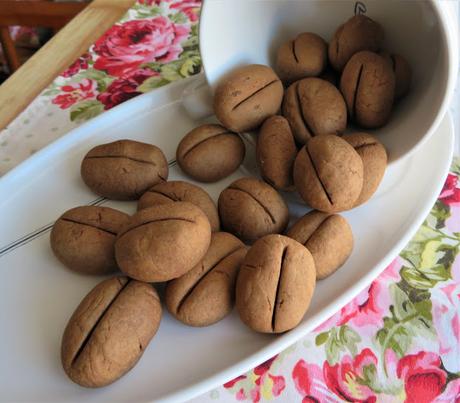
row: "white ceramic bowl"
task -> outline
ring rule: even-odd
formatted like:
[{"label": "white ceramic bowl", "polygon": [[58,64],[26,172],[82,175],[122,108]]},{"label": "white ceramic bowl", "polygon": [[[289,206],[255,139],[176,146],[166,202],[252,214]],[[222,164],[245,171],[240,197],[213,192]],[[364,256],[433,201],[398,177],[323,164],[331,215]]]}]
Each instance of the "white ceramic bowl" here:
[{"label": "white ceramic bowl", "polygon": [[203,6],[200,27],[200,44],[205,74],[212,90],[225,73],[237,66],[252,63],[273,65],[276,49],[285,41],[301,32],[315,32],[329,42],[337,27],[359,11],[376,20],[385,28],[385,45],[386,50],[406,56],[413,69],[413,84],[409,95],[396,105],[388,124],[380,129],[368,132],[376,133],[388,150],[390,163],[414,152],[436,129],[444,115],[453,91],[458,67],[458,49],[456,43],[455,26],[449,17],[448,1],[370,0],[358,2],[350,0],[206,0]]}]

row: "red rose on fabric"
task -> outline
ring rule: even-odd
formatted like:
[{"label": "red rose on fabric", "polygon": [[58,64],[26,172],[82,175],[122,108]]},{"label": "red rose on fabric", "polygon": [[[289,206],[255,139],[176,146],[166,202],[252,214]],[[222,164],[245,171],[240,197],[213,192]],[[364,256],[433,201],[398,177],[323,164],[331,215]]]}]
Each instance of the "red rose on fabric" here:
[{"label": "red rose on fabric", "polygon": [[62,109],[66,109],[70,107],[76,103],[84,100],[89,99],[95,98],[97,91],[97,85],[95,81],[85,78],[81,82],[77,83],[69,84],[63,86],[59,89],[63,92],[52,99],[52,103],[59,106]]},{"label": "red rose on fabric", "polygon": [[66,77],[70,77],[74,75],[80,71],[88,68],[88,62],[91,58],[91,56],[89,53],[85,53],[80,57],[61,74],[61,76]]},{"label": "red rose on fabric", "polygon": [[104,104],[104,109],[107,110],[123,102],[141,94],[137,89],[147,78],[160,75],[158,73],[149,69],[139,69],[125,75],[113,81],[108,87],[105,92],[101,93],[97,96],[97,99]]},{"label": "red rose on fabric", "polygon": [[181,42],[187,38],[190,32],[190,27],[186,25],[175,24],[164,16],[159,16],[152,19],[136,20],[128,21],[120,25],[116,25],[109,29],[94,45],[94,50],[98,57],[94,65],[95,69],[103,70],[114,76],[121,76],[138,68],[142,63],[153,62],[159,62],[164,63],[176,60],[182,51]]},{"label": "red rose on fabric", "polygon": [[440,368],[441,364],[441,360],[436,354],[429,352],[419,352],[419,353],[403,357],[398,363],[397,372],[398,377],[404,380],[406,395],[405,403],[431,403],[436,397],[440,395],[446,383],[447,376],[445,372]]},{"label": "red rose on fabric", "polygon": [[457,187],[458,181],[457,175],[449,174],[446,180],[443,188],[439,197],[439,200],[448,206],[455,204],[460,204],[460,188]]},{"label": "red rose on fabric", "polygon": [[341,362],[331,366],[326,360],[323,365],[323,374],[327,387],[342,399],[352,402],[361,402],[372,403],[376,401],[376,396],[371,388],[362,383],[364,376],[364,368],[371,366],[377,367],[377,358],[371,350],[366,348],[353,359],[348,355],[344,356]]}]

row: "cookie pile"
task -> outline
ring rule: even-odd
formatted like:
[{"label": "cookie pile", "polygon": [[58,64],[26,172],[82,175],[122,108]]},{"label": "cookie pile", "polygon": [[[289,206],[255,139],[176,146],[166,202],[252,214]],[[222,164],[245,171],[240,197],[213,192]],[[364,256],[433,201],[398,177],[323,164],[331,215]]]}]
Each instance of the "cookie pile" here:
[{"label": "cookie pile", "polygon": [[[410,69],[403,57],[382,51],[383,29],[378,23],[364,16],[355,16],[339,27],[329,45],[315,33],[302,33],[279,48],[275,69],[261,65],[248,65],[236,69],[216,88],[214,100],[215,113],[221,124],[202,124],[186,134],[177,147],[176,160],[183,172],[195,180],[207,183],[219,181],[236,171],[245,158],[245,145],[238,133],[250,130],[258,130],[256,158],[261,178],[243,177],[233,182],[221,192],[216,206],[204,189],[183,181],[168,181],[168,164],[162,151],[153,145],[130,140],[121,140],[95,147],[84,156],[81,166],[82,181],[96,194],[115,200],[138,200],[138,211],[131,216],[108,207],[82,206],[66,211],[56,222],[51,233],[51,247],[57,258],[70,269],[87,275],[104,275],[120,271],[124,276],[115,276],[100,283],[84,298],[68,322],[62,341],[62,365],[70,379],[85,387],[99,387],[112,383],[134,366],[159,328],[162,312],[160,297],[151,283],[165,283],[163,302],[173,317],[189,326],[207,326],[222,320],[236,305],[241,321],[255,331],[266,333],[281,333],[296,327],[305,315],[313,296],[316,282],[330,276],[345,263],[353,248],[353,234],[347,220],[338,214],[364,203],[374,194],[384,176],[387,160],[386,148],[373,136],[363,132],[344,134],[348,120],[363,128],[377,128],[388,121],[395,102],[407,93],[410,83]],[[280,192],[297,192],[312,210],[288,228],[289,209]]]}]

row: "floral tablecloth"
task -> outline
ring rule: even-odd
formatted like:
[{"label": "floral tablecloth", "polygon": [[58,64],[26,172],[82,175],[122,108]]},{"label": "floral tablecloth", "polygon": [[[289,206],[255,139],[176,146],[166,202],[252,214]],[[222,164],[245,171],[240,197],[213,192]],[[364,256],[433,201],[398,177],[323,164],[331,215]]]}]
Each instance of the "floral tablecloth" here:
[{"label": "floral tablecloth", "polygon": [[[277,356],[198,398],[196,402],[221,400],[232,401],[334,402],[339,401],[368,402],[460,402],[460,159],[455,159],[437,202],[414,238],[386,270],[351,302],[306,337]],[[137,95],[201,71],[201,62],[198,47],[197,24],[201,4],[199,0],[139,0],[128,13],[52,83],[0,136],[0,174],[3,174],[36,151],[83,122]]]}]

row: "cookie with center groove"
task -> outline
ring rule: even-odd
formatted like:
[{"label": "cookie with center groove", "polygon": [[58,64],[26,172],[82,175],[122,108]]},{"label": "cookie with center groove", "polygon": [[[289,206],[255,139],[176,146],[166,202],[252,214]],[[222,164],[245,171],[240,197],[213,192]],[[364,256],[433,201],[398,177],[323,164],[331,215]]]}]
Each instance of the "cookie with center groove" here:
[{"label": "cookie with center groove", "polygon": [[318,135],[327,134],[340,134],[345,130],[347,122],[347,111],[345,102],[342,95],[338,89],[328,81],[318,78],[306,78],[293,83],[286,91],[282,107],[283,116],[288,120],[296,140],[300,144],[304,144],[311,138]]},{"label": "cookie with center groove", "polygon": [[318,35],[308,32],[299,34],[296,38],[283,44],[277,51],[276,64],[276,69],[282,81],[286,83],[291,83],[297,80],[307,77],[318,76],[323,70],[327,63],[327,43]]},{"label": "cookie with center groove", "polygon": [[137,207],[138,211],[147,208],[157,205],[181,201],[189,202],[201,208],[209,220],[213,232],[219,231],[220,223],[216,205],[207,192],[203,189],[193,184],[182,181],[168,181],[156,185],[143,194],[139,200]]},{"label": "cookie with center groove", "polygon": [[258,240],[249,250],[244,260],[238,275],[236,290],[236,305],[240,318],[247,326],[256,331],[266,333],[279,333],[287,331],[297,326],[305,315],[310,304],[316,284],[316,272],[313,258],[308,249],[293,239],[280,235],[268,235]]},{"label": "cookie with center groove", "polygon": [[309,206],[320,211],[332,213],[347,210],[353,208],[361,193],[363,186],[363,163],[361,157],[351,145],[340,137],[333,135],[322,135],[311,139],[299,152],[294,163],[294,183],[300,195]]},{"label": "cookie with center groove", "polygon": [[355,123],[364,128],[377,128],[382,126],[388,122],[392,111],[395,92],[395,87],[396,81],[394,72],[390,64],[385,58],[375,53],[367,51],[363,51],[357,53],[350,58],[343,71],[340,82],[340,89],[345,99],[350,117]]},{"label": "cookie with center groove", "polygon": [[162,151],[154,145],[131,140],[119,140],[114,142],[96,146],[86,154],[81,164],[81,176],[86,185],[97,194],[115,200],[136,200],[149,188],[156,184],[168,180],[168,163]]},{"label": "cookie with center groove", "polygon": [[274,116],[267,119],[262,126],[257,138],[256,153],[256,159],[261,175],[265,181],[272,185],[275,189],[289,191],[294,191],[292,175],[293,166],[298,150],[288,121],[283,116]]},{"label": "cookie with center groove", "polygon": [[274,71],[269,66],[255,64],[240,67],[234,70],[224,77],[215,90],[214,99],[214,110],[217,117],[223,126],[235,132],[242,132],[255,129],[258,127],[269,117],[276,114],[280,108],[283,96],[283,86],[280,80]]},{"label": "cookie with center groove", "polygon": [[287,235],[305,246],[311,253],[315,262],[316,274],[316,279],[320,280],[325,278],[337,271],[346,261],[352,252],[354,242],[351,228],[347,220],[342,215],[325,213],[319,211],[313,210],[302,217],[288,230]]},{"label": "cookie with center groove", "polygon": [[118,269],[115,259],[114,246],[117,234],[124,224],[128,222],[130,216],[122,212],[108,207],[96,206],[82,206],[68,210],[55,221],[50,236],[50,243],[54,254],[63,264],[72,270],[85,274],[100,275],[107,274]]},{"label": "cookie with center groove", "polygon": [[195,179],[202,182],[215,182],[228,176],[236,170],[241,164],[245,155],[245,147],[243,142],[237,134],[220,125],[212,124],[206,124],[195,128],[186,134],[179,144],[176,153],[176,159],[180,167],[186,174]]},{"label": "cookie with center groove", "polygon": [[289,218],[289,214],[287,205],[277,191],[272,187],[266,183],[255,178],[246,177],[237,180],[224,189],[220,195],[218,201],[218,209],[223,229],[235,235],[245,241],[252,242],[267,234],[280,233],[286,228]]},{"label": "cookie with center groove", "polygon": [[114,382],[131,369],[139,360],[159,327],[162,311],[161,304],[157,293],[151,285],[122,277],[114,277],[101,282],[90,291],[81,302],[71,317],[65,329],[61,344],[61,360],[65,372],[70,379],[81,386],[93,388],[105,386]]},{"label": "cookie with center groove", "polygon": [[359,14],[352,17],[337,29],[329,45],[328,52],[329,60],[334,69],[340,72],[344,67],[350,58],[356,53],[360,51],[367,50],[375,52],[381,49],[384,37],[384,31],[381,25],[377,22],[365,15]]},{"label": "cookie with center groove", "polygon": [[178,202],[168,204],[158,205],[138,212],[130,218],[129,222],[120,230],[115,245],[115,257],[120,268],[126,275],[137,280],[149,282],[156,282],[167,281],[179,277],[194,267],[204,256],[209,246],[211,237],[211,229],[209,221],[204,213],[199,207],[187,202]]},{"label": "cookie with center groove", "polygon": [[165,292],[165,302],[169,311],[176,319],[190,326],[207,326],[219,321],[229,314],[233,308],[236,276],[248,249],[237,237],[225,232],[212,233],[211,243],[206,255],[193,269],[176,279],[168,282]]}]

